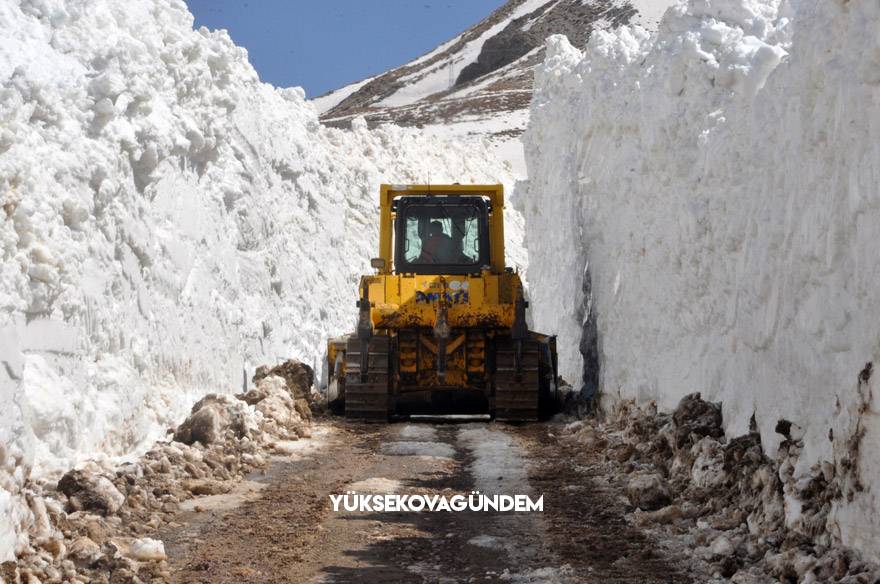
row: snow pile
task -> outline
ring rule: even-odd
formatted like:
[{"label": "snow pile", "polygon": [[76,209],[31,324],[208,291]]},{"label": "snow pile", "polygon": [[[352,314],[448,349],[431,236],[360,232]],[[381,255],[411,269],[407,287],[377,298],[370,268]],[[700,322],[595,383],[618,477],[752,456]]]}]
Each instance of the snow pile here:
[{"label": "snow pile", "polygon": [[370,132],[361,119],[350,132],[323,128],[299,88],[277,89],[260,83],[244,52],[224,32],[194,31],[192,17],[181,0],[90,1],[24,0],[0,6],[0,361],[0,560],[10,559],[26,517],[19,492],[32,462],[43,472],[62,470],[97,452],[115,455],[146,448],[164,428],[181,418],[191,403],[208,391],[237,391],[256,365],[294,357],[314,366],[327,336],[352,328],[356,275],[369,270],[369,258],[374,255],[376,202],[379,182],[504,182],[506,171],[483,151],[421,139],[416,133],[389,127]]},{"label": "snow pile", "polygon": [[[810,476],[811,465],[848,461],[859,469],[861,487],[834,501],[828,528],[844,543],[880,556],[880,503],[875,492],[880,473],[877,452],[851,447],[880,440],[870,363],[880,357],[880,254],[880,204],[876,181],[880,168],[880,37],[880,6],[872,1],[691,0],[670,8],[654,36],[635,27],[594,34],[584,53],[557,37],[537,78],[530,128],[525,138],[529,176],[526,195],[518,200],[526,217],[530,291],[536,328],[559,333],[563,376],[572,381],[582,377],[578,344],[587,315],[596,316],[602,391],[611,398],[656,399],[662,410],[671,410],[683,395],[698,390],[709,400],[723,402],[726,432],[744,435],[754,413],[765,451],[772,456],[780,445],[774,429],[781,418],[803,427],[802,450],[792,471],[795,480]],[[785,500],[789,522],[798,520],[798,500],[794,495]]]}]

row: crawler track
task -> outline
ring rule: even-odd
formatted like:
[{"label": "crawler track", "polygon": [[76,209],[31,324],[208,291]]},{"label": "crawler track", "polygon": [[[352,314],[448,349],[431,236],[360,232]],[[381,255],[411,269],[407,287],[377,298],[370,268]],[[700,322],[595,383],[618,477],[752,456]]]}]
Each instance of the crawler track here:
[{"label": "crawler track", "polygon": [[539,416],[540,381],[540,346],[536,341],[525,340],[522,347],[520,371],[517,371],[515,345],[509,341],[496,350],[495,395],[495,418],[500,421],[537,421]]},{"label": "crawler track", "polygon": [[[350,419],[380,422],[388,421],[390,410],[389,376],[390,362],[390,345],[388,337],[376,336],[367,343],[354,337],[348,340],[345,358],[345,416]],[[362,375],[362,354],[365,344],[368,348],[368,367],[366,375]]]}]

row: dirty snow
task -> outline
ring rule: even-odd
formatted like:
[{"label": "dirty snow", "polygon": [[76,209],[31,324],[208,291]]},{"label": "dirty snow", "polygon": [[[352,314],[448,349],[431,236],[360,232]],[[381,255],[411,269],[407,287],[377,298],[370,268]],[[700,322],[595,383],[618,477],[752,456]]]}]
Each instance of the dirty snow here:
[{"label": "dirty snow", "polygon": [[269,484],[250,480],[241,480],[227,493],[202,496],[196,499],[190,499],[180,503],[180,509],[184,511],[223,511],[237,508],[246,503],[255,500],[260,497],[262,490]]},{"label": "dirty snow", "polygon": [[506,169],[481,148],[424,140],[415,132],[390,127],[370,132],[360,120],[347,132],[322,127],[300,88],[278,89],[260,83],[243,50],[233,44],[226,33],[192,29],[193,19],[181,0],[90,1],[24,0],[0,5],[0,237],[0,401],[0,560],[10,559],[29,520],[20,490],[33,464],[40,475],[53,474],[100,453],[115,455],[144,450],[207,391],[239,391],[258,365],[294,357],[313,365],[320,363],[325,338],[353,327],[352,300],[358,275],[367,271],[376,246],[375,211],[379,182],[510,182]]},{"label": "dirty snow", "polygon": [[562,446],[571,438],[577,442],[578,466],[586,482],[602,483],[608,491],[625,493],[621,500],[630,511],[624,517],[667,550],[686,559],[694,581],[749,583],[788,581],[807,582],[877,582],[880,577],[880,564],[871,564],[855,550],[841,545],[837,523],[828,520],[834,503],[851,497],[858,488],[859,470],[846,459],[814,466],[807,477],[796,478],[792,473],[802,455],[804,433],[793,425],[779,424],[776,431],[783,441],[773,458],[762,451],[761,438],[754,430],[739,436],[725,435],[722,425],[722,404],[708,403],[697,393],[683,397],[673,413],[658,412],[653,403],[620,402],[606,415],[563,430]]},{"label": "dirty snow", "polygon": [[[279,440],[289,440],[292,432],[301,437],[311,436],[311,412],[298,407],[288,396],[302,396],[312,388],[308,375],[295,375],[305,369],[301,363],[287,362],[273,371],[288,372],[280,384],[274,374],[262,377],[253,390],[234,396],[210,393],[194,405],[186,421],[173,430],[174,441],[157,441],[149,451],[121,464],[108,459],[91,461],[64,474],[59,481],[38,479],[27,482],[27,501],[33,520],[26,533],[27,538],[16,550],[16,562],[4,563],[2,582],[104,582],[111,571],[115,580],[166,582],[170,577],[163,542],[142,536],[147,533],[156,534],[179,519],[178,511],[212,512],[238,507],[259,497],[268,480],[247,480],[259,469],[264,478]],[[262,403],[271,402],[271,415],[263,414]],[[286,416],[279,416],[284,408],[290,410]]]},{"label": "dirty snow", "polygon": [[274,451],[287,460],[300,460],[314,454],[319,450],[327,445],[327,439],[333,436],[334,432],[332,427],[325,425],[318,425],[311,428],[311,435],[308,439],[286,440],[279,440],[273,443],[273,447]]},{"label": "dirty snow", "polygon": [[[766,451],[772,455],[780,444],[774,426],[782,417],[804,428],[803,452],[793,473],[804,478],[812,465],[855,457],[865,486],[850,502],[837,502],[831,520],[842,541],[880,557],[880,500],[875,491],[880,479],[880,460],[874,448],[857,448],[845,438],[860,434],[863,445],[880,442],[874,377],[864,365],[880,358],[877,323],[880,318],[880,257],[875,249],[880,234],[877,176],[880,171],[880,112],[877,97],[880,9],[875,1],[817,2],[806,0],[691,0],[668,9],[655,35],[635,27],[595,33],[583,53],[558,37],[550,41],[546,62],[538,72],[530,127],[525,137],[529,182],[519,204],[526,218],[531,302],[536,328],[558,333],[563,377],[580,380],[579,340],[586,309],[593,308],[598,319],[601,384],[606,398],[654,399],[668,412],[684,394],[700,390],[707,399],[723,402],[725,429],[732,435],[744,434],[754,413]],[[583,273],[591,276],[591,306],[585,306]]]}]

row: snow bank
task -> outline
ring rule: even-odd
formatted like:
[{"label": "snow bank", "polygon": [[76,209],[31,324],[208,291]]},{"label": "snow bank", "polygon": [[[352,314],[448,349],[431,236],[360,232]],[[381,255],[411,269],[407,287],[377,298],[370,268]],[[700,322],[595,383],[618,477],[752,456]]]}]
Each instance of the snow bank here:
[{"label": "snow bank", "polygon": [[[667,411],[692,390],[723,404],[726,431],[743,435],[754,412],[766,450],[777,449],[776,422],[783,417],[805,429],[804,451],[794,472],[803,476],[817,461],[852,459],[862,488],[848,504],[836,503],[831,526],[843,542],[880,557],[880,504],[876,491],[880,475],[880,459],[874,449],[858,446],[879,443],[880,427],[868,363],[880,357],[880,253],[880,200],[877,193],[880,145],[880,6],[872,0],[692,0],[669,8],[654,36],[634,27],[594,34],[584,54],[557,37],[537,78],[530,128],[525,138],[530,183],[519,203],[526,217],[530,291],[537,329],[559,332],[563,376],[578,380],[582,363],[577,349],[585,313],[593,309],[598,320],[601,384],[606,397],[656,401]],[[592,295],[585,299],[583,275],[588,267]],[[787,500],[789,516],[797,518],[797,500]]]},{"label": "snow bank", "polygon": [[293,357],[315,364],[324,338],[352,327],[356,279],[374,253],[377,187],[380,182],[504,181],[507,177],[501,165],[477,148],[450,147],[392,127],[371,132],[360,122],[349,132],[323,128],[299,88],[278,89],[260,83],[244,52],[224,32],[194,31],[192,17],[181,0],[90,1],[24,0],[0,4],[0,371],[0,560],[9,559],[28,521],[21,490],[32,463],[43,474],[60,470],[96,453],[119,455],[143,448],[184,415],[193,401],[208,391],[238,391],[255,366]]}]

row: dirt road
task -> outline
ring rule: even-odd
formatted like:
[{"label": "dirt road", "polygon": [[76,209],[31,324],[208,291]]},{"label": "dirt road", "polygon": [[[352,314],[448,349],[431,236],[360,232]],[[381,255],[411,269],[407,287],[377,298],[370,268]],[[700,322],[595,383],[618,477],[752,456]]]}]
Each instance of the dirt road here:
[{"label": "dirt road", "polygon": [[[177,520],[182,525],[162,533],[177,582],[401,583],[406,582],[560,582],[644,583],[691,582],[683,559],[670,557],[624,521],[625,503],[620,500],[618,486],[590,478],[590,457],[595,455],[573,444],[566,445],[549,436],[560,427],[552,424],[515,427],[492,423],[449,424],[409,423],[373,426],[334,421],[318,425],[317,438],[293,446],[289,454],[276,459],[265,474],[252,477],[232,494],[195,500]],[[481,512],[333,512],[329,495],[347,492],[442,495],[467,494],[476,489],[485,494],[528,494],[534,499],[543,494],[543,513]]]}]

